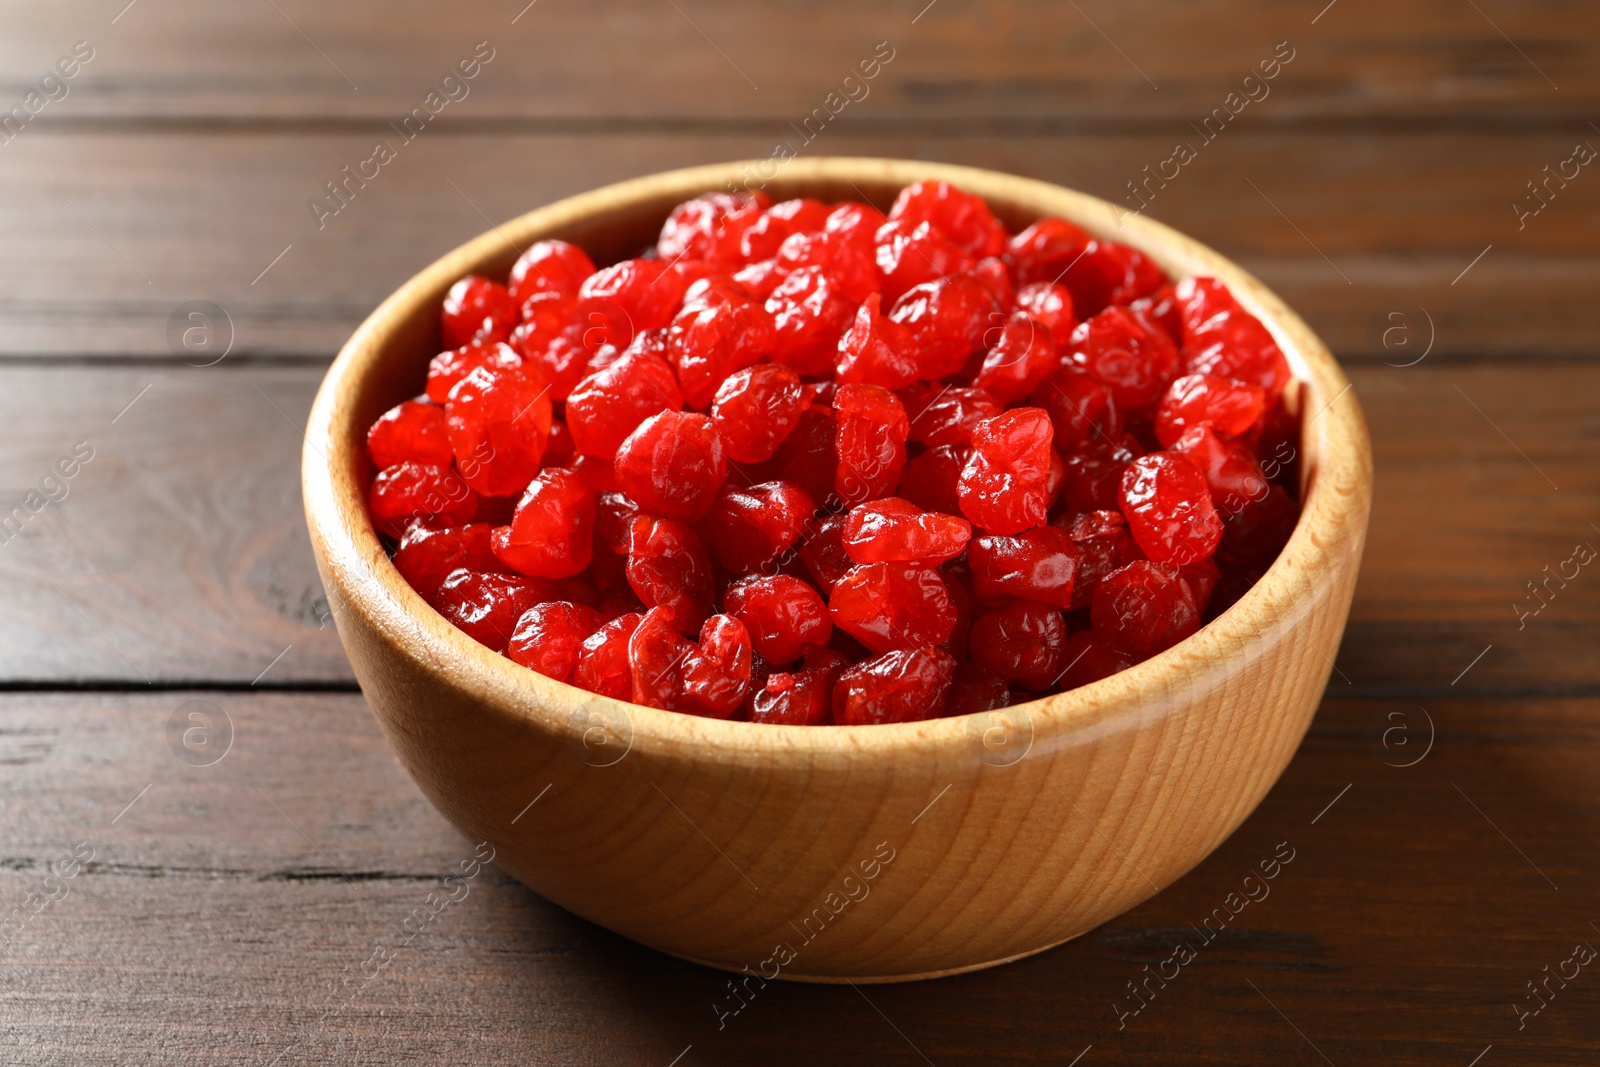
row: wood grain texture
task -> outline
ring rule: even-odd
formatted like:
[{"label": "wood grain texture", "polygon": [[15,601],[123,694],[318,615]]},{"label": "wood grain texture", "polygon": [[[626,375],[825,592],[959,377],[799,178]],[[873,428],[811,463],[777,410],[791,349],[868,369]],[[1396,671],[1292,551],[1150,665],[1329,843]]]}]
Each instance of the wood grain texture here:
[{"label": "wood grain texture", "polygon": [[[779,122],[766,130],[718,133],[453,134],[448,127],[424,131],[320,229],[307,202],[371,154],[382,129],[76,133],[29,131],[0,158],[0,222],[13,253],[0,263],[0,355],[182,356],[168,331],[174,309],[191,300],[213,300],[231,316],[235,354],[328,359],[376,304],[418,267],[476,232],[561,197],[659,169],[766,154],[779,136],[799,140]],[[1590,299],[1600,281],[1600,182],[1579,179],[1519,231],[1512,203],[1544,166],[1564,160],[1583,129],[1495,134],[1435,131],[1322,133],[1268,132],[1248,126],[1225,130],[1150,203],[1149,214],[1225,252],[1280,293],[1345,361],[1407,363],[1427,347],[1430,359],[1542,356],[1587,359],[1596,353]],[[1169,156],[1183,131],[1115,134],[867,133],[827,129],[805,153],[891,155],[986,167],[1066,185],[1135,208],[1127,183]]]},{"label": "wood grain texture", "polygon": [[[1429,730],[1413,702],[1328,701],[1282,780],[1237,833],[1190,875],[1084,938],[1034,958],[982,974],[904,987],[767,986],[719,1030],[715,1004],[734,1007],[724,976],[641,949],[550,905],[491,866],[414,938],[397,927],[473,852],[407,781],[358,697],[192,692],[230,715],[235,747],[216,765],[198,768],[175,759],[165,732],[178,695],[0,695],[0,756],[7,764],[0,824],[0,916],[43,890],[44,867],[87,840],[96,856],[0,954],[0,1057],[44,1065],[282,1063],[580,1064],[662,1067],[692,1044],[681,1064],[923,1063],[1065,1063],[1092,1044],[1081,1064],[1322,1063],[1295,1026],[1335,1063],[1465,1064],[1492,1042],[1494,1062],[1511,1067],[1588,1064],[1600,1035],[1600,993],[1587,970],[1521,1031],[1510,1005],[1582,940],[1592,944],[1600,794],[1589,768],[1600,755],[1600,705],[1592,700],[1430,700],[1434,745],[1414,767]],[[1120,1031],[1112,1004],[1136,1005],[1126,986],[1158,965],[1283,842],[1295,851],[1262,900],[1250,904]],[[395,951],[387,966],[364,965],[381,946]],[[152,788],[112,825],[111,820],[148,783]]]},{"label": "wood grain texture", "polygon": [[1280,83],[1296,97],[1273,120],[1289,127],[1312,121],[1588,121],[1600,96],[1594,11],[1559,1],[1471,6],[1439,0],[1397,8],[1374,0],[1345,0],[1319,17],[1323,5],[1213,0],[1177,6],[1151,1],[1063,5],[1041,0],[825,3],[752,7],[728,0],[665,4],[476,0],[443,7],[417,0],[386,4],[380,16],[366,5],[319,5],[306,0],[213,8],[142,4],[111,23],[120,6],[70,0],[36,12],[13,0],[0,61],[15,95],[75,39],[90,39],[98,53],[53,122],[171,118],[385,121],[409,110],[480,39],[497,51],[463,103],[476,120],[801,120],[882,40],[896,50],[859,108],[873,119],[944,124],[977,118],[1122,126],[1130,122],[1181,124],[1210,110],[1284,40],[1296,51]]},{"label": "wood grain texture", "polygon": [[[262,678],[260,685],[352,683],[317,580],[298,508],[297,449],[321,367],[242,364],[230,358],[215,367],[0,366],[0,421],[17,431],[0,437],[0,479],[6,510],[21,503],[55,461],[81,439],[98,449],[61,504],[48,505],[0,550],[0,573],[9,594],[0,604],[0,679],[13,685],[81,680],[249,684],[288,644],[295,646]],[[1369,546],[1333,682],[1337,690],[1431,693],[1445,689],[1489,643],[1495,646],[1454,688],[1480,692],[1547,686],[1566,692],[1593,692],[1600,684],[1600,665],[1590,653],[1600,639],[1600,583],[1583,573],[1522,628],[1512,605],[1538,606],[1525,585],[1569,557],[1578,541],[1600,544],[1599,438],[1592,399],[1600,393],[1600,369],[1581,364],[1443,366],[1429,359],[1414,367],[1354,366],[1349,371],[1369,421],[1378,469]],[[113,425],[110,420],[148,384],[151,388]]]}]

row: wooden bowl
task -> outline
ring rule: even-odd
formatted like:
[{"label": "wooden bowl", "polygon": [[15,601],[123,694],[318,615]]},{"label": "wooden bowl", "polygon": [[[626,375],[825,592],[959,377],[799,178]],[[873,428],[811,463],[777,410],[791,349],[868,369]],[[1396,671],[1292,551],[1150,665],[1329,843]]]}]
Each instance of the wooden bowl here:
[{"label": "wooden bowl", "polygon": [[1287,764],[1319,703],[1346,620],[1368,520],[1370,449],[1358,403],[1329,351],[1277,297],[1227,259],[1155,221],[1117,214],[1107,202],[1048,184],[976,169],[907,161],[821,158],[789,161],[765,188],[773,197],[864,198],[884,209],[909,181],[945,178],[984,198],[1013,230],[1051,214],[1142,249],[1174,276],[1215,275],[1274,333],[1299,382],[1303,516],[1285,550],[1260,582],[1219,618],[1171,650],[1096,684],[998,712],[898,725],[808,728],[717,721],[616,702],[543,677],[481,647],[433,611],[389,563],[367,516],[364,430],[385,408],[419,392],[438,340],[438,306],[450,283],[470,271],[504,278],[518,252],[539,238],[567,238],[604,265],[647,247],[673,204],[771,168],[767,161],[716,165],[652,175],[560,201],[497,227],[439,259],[391,295],[350,338],[330,370],[312,409],[303,458],[304,499],[318,566],[358,680],[383,731],[428,798],[473,842],[488,841],[500,865],[539,894],[604,927],[675,956],[764,978],[870,982],[925,978],[986,967],[1041,951],[1084,933],[1173,883],[1222,842],[1260,801]]}]

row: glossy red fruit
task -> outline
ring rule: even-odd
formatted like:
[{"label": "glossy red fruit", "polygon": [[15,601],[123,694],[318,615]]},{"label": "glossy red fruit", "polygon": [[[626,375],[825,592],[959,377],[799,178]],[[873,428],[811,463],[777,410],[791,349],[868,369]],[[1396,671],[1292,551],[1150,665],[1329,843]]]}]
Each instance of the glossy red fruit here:
[{"label": "glossy red fruit", "polygon": [[624,349],[639,332],[668,326],[684,295],[684,279],[659,259],[631,259],[597,271],[583,282],[578,295],[579,319],[584,329],[583,343],[591,353],[607,343]]},{"label": "glossy red fruit", "polygon": [[790,272],[806,268],[818,268],[832,281],[841,297],[852,305],[858,304],[880,289],[874,261],[874,246],[871,240],[836,232],[823,231],[812,233],[794,233],[784,240],[776,256],[779,267]]},{"label": "glossy red fruit", "polygon": [[941,445],[926,450],[909,460],[902,472],[897,494],[926,511],[957,515],[961,514],[958,493],[959,479],[972,450],[968,445]]},{"label": "glossy red fruit", "polygon": [[809,726],[823,725],[829,720],[833,682],[826,670],[806,669],[795,673],[775,672],[768,675],[762,686],[754,691],[750,712],[750,721],[776,725]]},{"label": "glossy red fruit", "polygon": [[846,520],[845,515],[832,515],[813,522],[797,549],[799,559],[824,592],[830,592],[836,583],[856,565],[843,548],[844,528]]},{"label": "glossy red fruit", "polygon": [[628,654],[630,639],[642,620],[642,614],[628,613],[612,619],[585,640],[580,647],[572,677],[573,684],[598,694],[620,700],[632,700],[632,671]]},{"label": "glossy red fruit", "polygon": [[1067,531],[1052,525],[1032,529],[1015,536],[984,535],[973,539],[967,556],[976,595],[991,602],[1004,597],[1022,597],[1067,610],[1074,605],[1075,582],[1082,552]]},{"label": "glossy red fruit", "polygon": [[931,645],[913,649],[892,651],[857,664],[843,672],[834,688],[832,699],[833,721],[839,725],[868,725],[919,721],[940,716],[954,675],[955,661],[948,653]]},{"label": "glossy red fruit", "polygon": [[836,366],[836,380],[841,384],[864,383],[898,390],[916,381],[919,375],[919,364],[910,332],[902,325],[881,315],[881,296],[873,292],[861,305],[851,326],[839,342]]},{"label": "glossy red fruit", "polygon": [[921,378],[930,380],[948,377],[959,373],[972,355],[985,349],[989,330],[1005,323],[1005,315],[991,289],[970,271],[915,286],[895,301],[889,317],[907,328],[912,339]]},{"label": "glossy red fruit", "polygon": [[598,494],[596,502],[595,538],[596,546],[615,555],[626,555],[629,547],[633,520],[641,513],[639,507],[622,493],[614,491],[605,491]]},{"label": "glossy red fruit", "polygon": [[[590,355],[581,342],[582,328],[574,322],[547,340],[524,336],[521,340],[521,351],[527,364],[537,369],[550,384],[550,395],[553,400],[562,401],[567,399],[573,388],[589,374]],[[517,343],[524,324],[513,336],[513,343]]]},{"label": "glossy red fruit", "polygon": [[1186,372],[1212,374],[1259,386],[1269,399],[1277,397],[1289,380],[1289,368],[1281,350],[1265,327],[1242,307],[1222,283],[1212,278],[1187,278],[1176,284],[1174,297],[1182,324],[1184,365]]},{"label": "glossy red fruit", "polygon": [[837,204],[828,215],[824,228],[828,232],[850,237],[864,239],[870,243],[874,242],[877,231],[887,220],[883,214],[870,204],[851,201]]},{"label": "glossy red fruit", "polygon": [[733,270],[742,263],[741,242],[744,233],[758,222],[768,201],[764,194],[745,196],[727,193],[709,193],[677,205],[665,223],[657,242],[657,254],[663,263],[703,262],[715,270]]},{"label": "glossy red fruit", "polygon": [[1048,482],[1051,463],[1052,428],[1047,414],[1039,408],[1017,408],[977,424],[973,430],[972,453],[963,470],[957,487],[961,511],[973,524],[988,533],[1012,535],[1045,523],[1049,501]]},{"label": "glossy red fruit", "polygon": [[1208,426],[1200,425],[1189,430],[1172,443],[1171,451],[1187,456],[1203,473],[1212,502],[1219,513],[1225,520],[1267,495],[1269,484],[1252,453],[1237,441],[1225,441],[1215,435]]},{"label": "glossy red fruit", "polygon": [[1024,312],[1015,312],[1002,329],[990,332],[994,339],[984,358],[973,384],[985,390],[1002,405],[1009,405],[1034,391],[1041,381],[1061,364],[1055,341],[1049,329]]},{"label": "glossy red fruit", "polygon": [[743,489],[726,486],[718,493],[701,528],[719,564],[731,574],[751,573],[794,547],[804,534],[808,522],[816,509],[812,498],[793,482],[771,481]]},{"label": "glossy red fruit", "polygon": [[519,306],[538,293],[557,293],[575,299],[584,280],[596,271],[595,265],[587,253],[575,245],[559,240],[538,241],[521,255],[510,271],[510,294]]},{"label": "glossy red fruit", "polygon": [[710,617],[701,629],[698,644],[687,658],[682,675],[682,710],[707,717],[726,719],[733,715],[744,701],[750,688],[753,670],[752,641],[744,625],[730,615],[718,614]]},{"label": "glossy red fruit", "polygon": [[843,503],[852,504],[893,494],[905,461],[909,424],[903,407],[893,393],[879,386],[854,384],[838,387],[833,405],[838,419],[837,453],[838,463],[834,479],[834,489]]},{"label": "glossy red fruit", "polygon": [[910,564],[922,567],[935,567],[965,550],[971,535],[970,523],[950,514],[929,513],[907,500],[890,497],[859,504],[848,513],[844,528],[843,547],[847,555],[858,564],[889,562]]},{"label": "glossy red fruit", "polygon": [[1024,287],[1033,283],[1059,283],[1070,265],[1091,241],[1088,233],[1070,222],[1056,218],[1047,218],[1038,221],[1010,239],[1006,255],[1011,263],[1017,284]]},{"label": "glossy red fruit", "polygon": [[1095,240],[1088,244],[1067,270],[1062,280],[1073,294],[1074,307],[1082,318],[1087,319],[1109,306],[1123,306],[1150,295],[1167,283],[1167,277],[1154,262],[1130,246],[1111,241]]},{"label": "glossy red fruit", "polygon": [[765,210],[742,235],[740,248],[743,262],[750,263],[774,258],[786,238],[793,234],[819,232],[825,228],[830,212],[828,206],[814,199],[802,198],[780,202]]},{"label": "glossy red fruit", "polygon": [[829,597],[829,608],[835,624],[875,653],[938,644],[948,638],[956,625],[956,612],[947,587],[936,570],[897,563],[874,563],[855,566],[833,585]]},{"label": "glossy red fruit", "polygon": [[1129,411],[1153,406],[1179,372],[1179,354],[1165,332],[1125,308],[1112,306],[1082,323],[1073,333],[1070,360],[1107,386],[1119,408]]},{"label": "glossy red fruit", "polygon": [[393,407],[372,424],[367,433],[368,453],[379,470],[405,462],[436,466],[448,466],[453,459],[444,409],[434,404],[409,399]]},{"label": "glossy red fruit", "polygon": [[1080,631],[1069,636],[1064,652],[1068,664],[1057,683],[1059,691],[1068,691],[1120,672],[1136,662],[1136,658],[1112,647],[1097,638],[1089,631]]},{"label": "glossy red fruit", "polygon": [[421,517],[437,519],[437,524],[446,527],[462,525],[474,517],[478,506],[478,495],[452,467],[404,462],[380,471],[374,480],[369,497],[370,509],[374,523],[379,529],[398,537],[404,533],[409,520]]},{"label": "glossy red fruit", "polygon": [[495,370],[480,365],[454,386],[445,408],[450,441],[460,473],[477,492],[490,496],[507,496],[520,492],[540,469],[552,422],[552,405],[547,384],[537,372],[527,368],[520,370]]},{"label": "glossy red fruit", "polygon": [[943,236],[975,259],[998,255],[1005,251],[1009,234],[982,199],[942,180],[914,182],[902,189],[888,215],[889,221],[927,222]]},{"label": "glossy red fruit", "polygon": [[973,622],[969,643],[973,661],[979,665],[1018,682],[1028,689],[1043,690],[1051,687],[1068,664],[1065,654],[1068,631],[1060,611],[1052,606],[1029,600],[1018,600],[1002,608],[979,615]]},{"label": "glossy red fruit", "polygon": [[983,388],[953,386],[930,382],[917,384],[901,390],[897,394],[909,419],[909,441],[928,446],[969,444],[973,427],[980,421],[999,415],[1004,407]]},{"label": "glossy red fruit", "polygon": [[1080,452],[1072,455],[1064,461],[1065,475],[1061,491],[1057,498],[1058,509],[1068,514],[1090,511],[1121,510],[1121,480],[1130,460],[1088,452]]},{"label": "glossy red fruit", "polygon": [[492,573],[505,569],[490,550],[490,525],[477,523],[447,528],[435,528],[419,522],[412,524],[401,539],[392,561],[409,585],[431,603],[444,581],[453,571],[464,568],[475,572]]},{"label": "glossy red fruit", "polygon": [[781,575],[746,577],[729,586],[724,596],[724,610],[745,624],[755,649],[769,664],[787,664],[799,658],[809,647],[824,646],[832,632],[833,626],[826,604],[816,590],[797,577]]},{"label": "glossy red fruit", "polygon": [[1217,515],[1202,472],[1188,457],[1172,452],[1157,452],[1135,459],[1124,473],[1120,493],[1121,509],[1140,548],[1149,559],[1162,563],[1185,564],[1212,555],[1222,535],[1222,523]]},{"label": "glossy red fruit", "polygon": [[1263,497],[1250,503],[1227,519],[1219,553],[1225,559],[1237,565],[1263,571],[1275,560],[1286,544],[1299,519],[1299,506],[1281,487],[1272,486]]},{"label": "glossy red fruit", "polygon": [[892,303],[917,286],[934,282],[971,269],[975,263],[973,257],[925,222],[907,221],[887,221],[874,235],[875,263],[883,299]]},{"label": "glossy red fruit", "polygon": [[776,364],[764,363],[731,373],[718,388],[711,408],[711,417],[728,457],[735,462],[749,464],[760,463],[770,459],[797,424],[809,403],[799,378],[792,369]]},{"label": "glossy red fruit", "polygon": [[814,404],[804,412],[795,428],[785,439],[773,459],[773,467],[781,479],[799,484],[815,501],[826,501],[833,497],[839,459],[837,449],[838,421],[833,408],[819,404]]},{"label": "glossy red fruit", "polygon": [[492,542],[495,555],[510,567],[523,574],[549,578],[563,578],[581,573],[591,561],[596,510],[595,498],[586,482],[574,472],[561,468],[546,468],[532,480],[517,506],[513,519],[508,527],[497,528]]},{"label": "glossy red fruit", "polygon": [[[667,347],[669,360],[675,367],[686,405],[697,410],[709,407],[720,386],[729,375],[756,362],[774,350],[774,332],[771,316],[758,304],[742,297],[724,297],[687,303],[672,321],[668,334]],[[702,280],[697,287],[708,284]]]},{"label": "glossy red fruit", "polygon": [[495,370],[515,370],[524,367],[524,357],[517,351],[505,343],[486,344],[471,344],[442,352],[430,361],[427,375],[426,394],[429,400],[441,406],[448,401],[451,389],[477,366],[487,366]]},{"label": "glossy red fruit", "polygon": [[1176,569],[1146,560],[1131,563],[1099,583],[1092,598],[1091,617],[1094,635],[1109,645],[1142,660],[1164,650],[1199,630],[1201,619],[1191,591]]},{"label": "glossy red fruit", "polygon": [[1189,374],[1174,380],[1161,400],[1155,416],[1154,433],[1163,447],[1171,448],[1176,440],[1192,427],[1207,426],[1221,438],[1237,438],[1251,428],[1261,417],[1264,409],[1264,394],[1260,387],[1213,375]]},{"label": "glossy red fruit", "polygon": [[502,284],[481,276],[469,275],[456,282],[447,293],[441,311],[441,339],[443,348],[455,349],[480,339],[485,343],[505,342],[519,320],[519,304]]},{"label": "glossy red fruit", "polygon": [[782,364],[802,375],[822,375],[830,373],[834,365],[840,339],[853,320],[856,306],[843,297],[838,285],[819,267],[804,267],[788,273],[767,298],[764,307],[773,322],[774,335],[771,355],[774,362]]},{"label": "glossy red fruit", "polygon": [[1207,558],[1179,568],[1180,577],[1189,588],[1202,619],[1206,617],[1207,608],[1211,598],[1221,578],[1221,568],[1214,558]]},{"label": "glossy red fruit", "polygon": [[506,651],[507,658],[558,681],[568,681],[571,677],[584,641],[606,624],[606,618],[594,608],[565,601],[553,601],[535,605],[524,613],[518,621]]},{"label": "glossy red fruit", "polygon": [[1069,342],[1072,332],[1079,322],[1072,303],[1070,290],[1058,283],[1043,281],[1026,285],[1017,291],[1015,302],[1018,309],[1025,312],[1046,326],[1057,346],[1065,348]]},{"label": "glossy red fruit", "polygon": [[522,615],[537,603],[547,599],[552,590],[547,581],[500,573],[482,573],[461,569],[451,573],[442,585],[433,602],[439,613],[475,640],[496,652],[504,652]]},{"label": "glossy red fruit", "polygon": [[1055,523],[1068,534],[1077,547],[1079,556],[1071,602],[1067,608],[1075,610],[1088,605],[1095,587],[1099,581],[1141,557],[1137,546],[1128,530],[1125,517],[1118,510],[1095,510],[1064,516]]},{"label": "glossy red fruit", "polygon": [[1054,432],[1054,446],[1068,456],[1088,451],[1104,452],[1114,447],[1123,430],[1123,420],[1108,388],[1080,367],[1070,365],[1059,368],[1042,380],[1032,394],[1032,404],[1048,412]]},{"label": "glossy red fruit", "polygon": [[693,529],[681,522],[641,515],[633,523],[625,573],[628,583],[644,605],[671,609],[674,625],[681,633],[693,634],[710,613],[716,589],[711,562],[700,539]]},{"label": "glossy red fruit", "polygon": [[709,417],[693,412],[663,411],[645,420],[621,444],[614,463],[618,488],[649,514],[695,522],[706,515],[726,477],[726,464],[720,439]]},{"label": "glossy red fruit", "polygon": [[970,661],[958,663],[952,684],[947,694],[944,715],[950,717],[1000,709],[1012,703],[1008,680],[1004,676]]},{"label": "glossy red fruit", "polygon": [[579,453],[611,459],[625,439],[646,419],[659,412],[680,410],[683,400],[674,373],[663,357],[642,351],[628,353],[614,363],[580,382],[569,396],[565,407],[566,419]]}]

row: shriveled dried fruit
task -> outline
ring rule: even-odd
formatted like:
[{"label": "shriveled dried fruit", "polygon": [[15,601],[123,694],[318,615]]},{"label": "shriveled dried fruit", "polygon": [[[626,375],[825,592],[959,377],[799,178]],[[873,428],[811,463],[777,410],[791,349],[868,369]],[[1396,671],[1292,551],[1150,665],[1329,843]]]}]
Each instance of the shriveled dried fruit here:
[{"label": "shriveled dried fruit", "polygon": [[833,585],[829,597],[830,612],[836,625],[874,652],[938,644],[948,638],[956,625],[956,612],[947,587],[936,570],[897,563],[874,563],[855,566]]},{"label": "shriveled dried fruit", "polygon": [[992,534],[1015,534],[1045,523],[1049,500],[1048,485],[1053,431],[1047,414],[1039,408],[1018,408],[977,424],[973,431],[972,453],[961,474],[958,491],[961,510],[974,525]]},{"label": "shriveled dried fruit", "polygon": [[706,515],[726,477],[727,470],[720,437],[708,416],[690,412],[663,411],[643,421],[621,444],[614,463],[618,488],[648,513],[668,518],[695,521]]},{"label": "shriveled dried fruit", "polygon": [[1222,535],[1222,524],[1216,513],[1203,474],[1188,457],[1172,452],[1157,452],[1135,459],[1124,473],[1121,488],[1121,509],[1127,518],[1131,532],[1146,556],[1157,562],[1181,565],[1212,555]]},{"label": "shriveled dried fruit", "polygon": [[584,641],[606,624],[606,618],[592,607],[563,601],[553,601],[535,605],[520,617],[506,651],[507,658],[558,681],[568,681],[571,677]]},{"label": "shriveled dried fruit", "polygon": [[970,524],[965,520],[946,514],[930,513],[903,499],[891,497],[862,503],[849,511],[844,528],[843,549],[857,563],[899,562],[932,568],[960,554],[966,547],[971,534]]},{"label": "shriveled dried fruit", "polygon": [[832,632],[833,625],[822,597],[808,584],[795,577],[781,575],[745,577],[730,586],[724,596],[724,609],[744,624],[758,653],[770,664],[787,664],[801,656],[807,648],[824,646]]},{"label": "shriveled dried fruit", "polygon": [[943,713],[945,700],[954,676],[955,661],[948,653],[931,645],[918,648],[892,651],[860,663],[846,670],[835,685],[833,693],[833,721],[839,725],[866,725],[911,722],[937,717]]}]

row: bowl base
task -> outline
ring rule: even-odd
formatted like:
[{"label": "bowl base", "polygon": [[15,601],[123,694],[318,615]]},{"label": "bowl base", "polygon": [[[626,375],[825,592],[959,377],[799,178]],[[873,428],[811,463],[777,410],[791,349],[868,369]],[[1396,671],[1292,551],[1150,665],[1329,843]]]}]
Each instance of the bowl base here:
[{"label": "bowl base", "polygon": [[[783,971],[773,979],[815,984],[887,984],[920,981],[964,974],[1000,966],[1048,951],[1083,935],[1083,931],[1049,944],[997,959],[945,969],[898,975],[877,975],[855,976],[799,974]],[[675,953],[666,953],[677,958],[702,966],[737,974],[748,973],[724,964]]]}]

